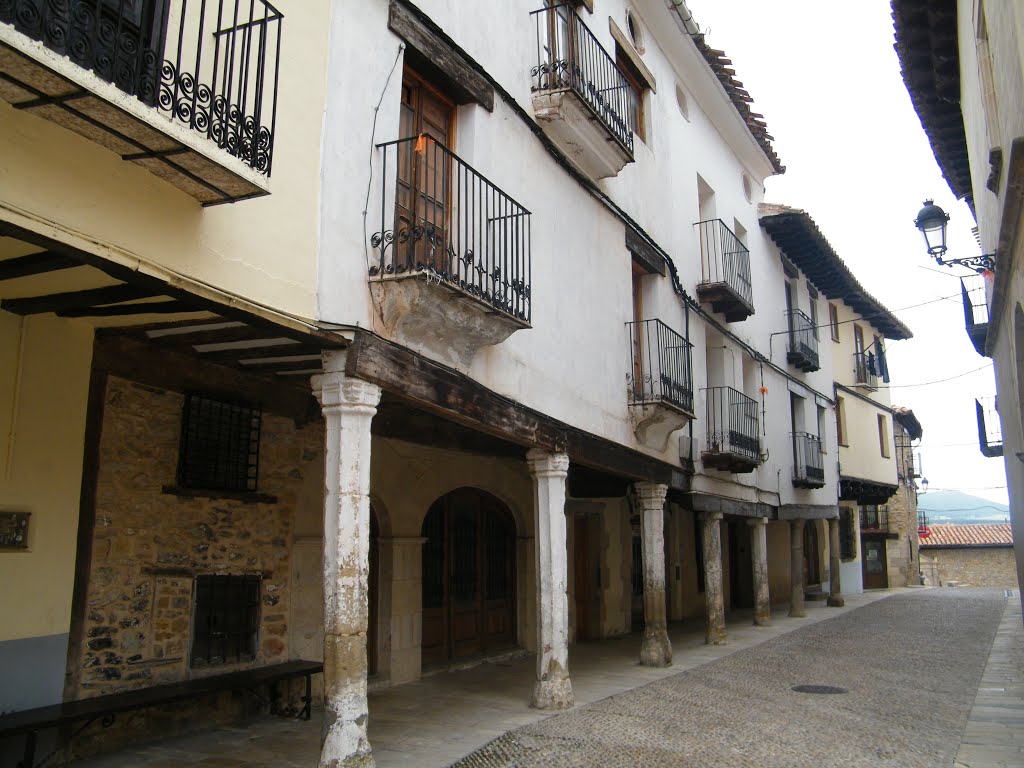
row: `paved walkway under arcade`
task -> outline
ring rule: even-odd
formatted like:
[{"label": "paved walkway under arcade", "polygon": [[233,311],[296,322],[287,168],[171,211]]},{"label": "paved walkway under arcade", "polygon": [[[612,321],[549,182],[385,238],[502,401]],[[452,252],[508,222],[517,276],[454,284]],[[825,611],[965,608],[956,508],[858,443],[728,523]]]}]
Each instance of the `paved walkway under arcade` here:
[{"label": "paved walkway under arcade", "polygon": [[[371,691],[369,698],[369,734],[379,768],[447,766],[509,731],[551,717],[528,706],[534,678],[534,656],[525,655],[507,662],[487,663],[453,673],[439,673],[410,684]],[[807,601],[807,619],[789,619],[785,607],[774,610],[772,627],[753,627],[750,614],[736,613],[728,623],[729,643],[721,646],[705,646],[702,620],[669,625],[674,654],[674,666],[660,670],[639,666],[640,634],[607,640],[581,643],[570,647],[570,668],[578,707],[669,677],[901,592],[916,590],[880,591],[846,596],[846,608],[828,608],[823,601]],[[179,766],[213,768],[308,768],[317,765],[320,711],[315,710],[309,723],[273,717],[256,718],[241,726],[187,736],[74,763],[83,768],[175,768]]]}]

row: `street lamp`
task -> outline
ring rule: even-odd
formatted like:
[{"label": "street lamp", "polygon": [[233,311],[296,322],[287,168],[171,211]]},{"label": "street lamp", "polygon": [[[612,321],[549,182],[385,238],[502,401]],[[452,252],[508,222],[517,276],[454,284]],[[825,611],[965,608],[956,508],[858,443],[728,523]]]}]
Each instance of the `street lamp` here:
[{"label": "street lamp", "polygon": [[939,265],[946,266],[960,265],[971,269],[977,272],[994,271],[995,267],[995,254],[986,254],[979,256],[956,259],[944,260],[943,257],[947,250],[946,241],[946,231],[949,215],[931,199],[927,199],[915,220],[915,225],[922,233],[925,239],[928,254],[933,257]]},{"label": "street lamp", "polygon": [[929,483],[929,482],[926,478],[922,478],[921,485],[921,491],[922,493],[926,493],[928,489]]}]

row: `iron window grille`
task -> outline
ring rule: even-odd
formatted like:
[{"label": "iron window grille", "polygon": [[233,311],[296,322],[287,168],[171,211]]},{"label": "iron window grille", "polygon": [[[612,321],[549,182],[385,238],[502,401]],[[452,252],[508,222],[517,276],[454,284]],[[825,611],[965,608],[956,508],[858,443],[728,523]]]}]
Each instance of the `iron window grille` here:
[{"label": "iron window grille", "polygon": [[185,488],[241,492],[254,492],[257,488],[261,410],[257,405],[216,400],[199,394],[188,393],[184,403],[178,467],[178,484]]},{"label": "iron window grille", "polygon": [[787,312],[788,338],[787,359],[789,363],[806,372],[812,372],[819,369],[818,337],[816,331],[816,322],[799,309],[794,309]]},{"label": "iron window grille", "polygon": [[252,661],[255,657],[259,622],[261,579],[260,575],[200,575],[195,578],[193,632],[191,667]]},{"label": "iron window grille", "polygon": [[860,505],[860,526],[862,531],[878,531],[887,532],[889,529],[889,520],[888,516],[889,512],[887,505]]},{"label": "iron window grille", "polygon": [[805,432],[797,432],[792,434],[794,456],[793,477],[793,483],[797,486],[814,488],[823,487],[825,482],[823,460],[822,445],[819,437]]},{"label": "iron window grille", "polygon": [[760,446],[758,428],[757,402],[731,387],[712,387],[706,389],[706,422],[707,428],[706,453],[733,453],[760,464]]},{"label": "iron window grille", "polygon": [[1003,440],[1001,432],[1001,423],[998,412],[998,404],[995,397],[986,397],[975,399],[978,428],[979,444],[982,455],[986,457],[998,457],[1003,455]]}]

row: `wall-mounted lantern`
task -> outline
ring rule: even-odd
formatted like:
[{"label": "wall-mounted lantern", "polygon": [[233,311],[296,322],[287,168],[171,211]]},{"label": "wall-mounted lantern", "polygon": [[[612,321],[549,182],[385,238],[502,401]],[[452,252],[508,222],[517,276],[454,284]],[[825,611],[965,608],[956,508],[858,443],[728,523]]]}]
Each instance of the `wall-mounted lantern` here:
[{"label": "wall-mounted lantern", "polygon": [[919,212],[915,221],[915,225],[922,233],[925,239],[928,254],[934,258],[939,265],[946,266],[952,266],[957,265],[969,268],[979,273],[995,270],[995,253],[959,259],[945,260],[943,257],[947,250],[946,239],[946,232],[949,215],[932,200],[924,200],[924,206]]}]

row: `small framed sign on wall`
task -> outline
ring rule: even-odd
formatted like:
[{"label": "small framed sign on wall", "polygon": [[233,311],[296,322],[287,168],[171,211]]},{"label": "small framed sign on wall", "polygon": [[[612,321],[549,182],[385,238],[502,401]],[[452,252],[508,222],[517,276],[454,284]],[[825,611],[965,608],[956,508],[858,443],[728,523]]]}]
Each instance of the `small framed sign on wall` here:
[{"label": "small framed sign on wall", "polygon": [[0,552],[11,551],[28,550],[28,536],[30,512],[0,511]]}]

